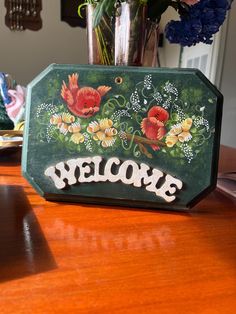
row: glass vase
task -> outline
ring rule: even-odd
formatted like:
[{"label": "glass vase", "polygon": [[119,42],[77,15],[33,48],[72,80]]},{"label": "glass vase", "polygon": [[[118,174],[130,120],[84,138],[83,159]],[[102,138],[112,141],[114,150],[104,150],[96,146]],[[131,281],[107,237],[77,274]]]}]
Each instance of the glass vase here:
[{"label": "glass vase", "polygon": [[[104,15],[97,27],[93,28],[93,15],[96,5],[87,5],[87,26],[88,54],[89,64],[116,65],[120,66],[124,65],[133,66],[155,66],[157,62],[157,31],[158,27],[153,27],[153,24],[147,20],[147,11],[145,5],[141,5],[136,1],[131,1],[127,2],[121,2],[116,8],[115,14],[111,17]],[[145,53],[146,48],[150,49],[150,42],[152,42],[151,47],[154,42],[154,48],[151,48],[152,52],[151,56]]]}]

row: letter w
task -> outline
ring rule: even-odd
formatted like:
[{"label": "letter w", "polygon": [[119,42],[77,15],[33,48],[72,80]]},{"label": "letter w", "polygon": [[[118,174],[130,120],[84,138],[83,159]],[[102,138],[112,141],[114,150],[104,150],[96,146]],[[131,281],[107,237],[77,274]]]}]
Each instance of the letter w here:
[{"label": "letter w", "polygon": [[[69,169],[70,170],[66,170],[65,165],[65,163],[63,162],[58,163],[55,167],[52,166],[46,169],[45,174],[46,176],[50,177],[53,181],[57,189],[61,189],[65,188],[66,184],[63,180],[67,179],[69,185],[71,185],[75,184],[77,180],[76,179],[75,175],[76,165],[77,167],[76,159],[71,159],[66,163]],[[60,176],[58,173],[57,175],[58,169],[60,172]]]}]

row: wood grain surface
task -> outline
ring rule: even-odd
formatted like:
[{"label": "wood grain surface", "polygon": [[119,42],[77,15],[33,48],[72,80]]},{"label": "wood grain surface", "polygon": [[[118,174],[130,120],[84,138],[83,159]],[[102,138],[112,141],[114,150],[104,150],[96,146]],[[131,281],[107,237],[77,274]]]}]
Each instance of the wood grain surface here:
[{"label": "wood grain surface", "polygon": [[[0,158],[0,313],[42,314],[47,313],[178,313],[209,313],[232,314],[236,312],[236,202],[215,191],[188,213],[179,213],[160,211],[137,210],[128,208],[109,207],[47,202],[35,192],[21,175],[19,156],[2,154]],[[236,170],[236,150],[222,146],[220,170]]]}]

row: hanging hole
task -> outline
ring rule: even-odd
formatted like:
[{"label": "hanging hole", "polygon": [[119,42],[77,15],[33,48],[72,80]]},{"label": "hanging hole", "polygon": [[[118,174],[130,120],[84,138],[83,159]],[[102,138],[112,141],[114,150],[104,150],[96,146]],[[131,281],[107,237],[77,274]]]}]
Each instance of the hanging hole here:
[{"label": "hanging hole", "polygon": [[115,83],[119,85],[122,84],[123,80],[122,77],[116,77],[115,79]]}]

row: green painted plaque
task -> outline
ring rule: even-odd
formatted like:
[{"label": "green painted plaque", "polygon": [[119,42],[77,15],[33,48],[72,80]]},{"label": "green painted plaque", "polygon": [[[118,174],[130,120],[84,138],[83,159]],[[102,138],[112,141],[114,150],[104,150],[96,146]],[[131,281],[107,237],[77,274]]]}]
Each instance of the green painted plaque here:
[{"label": "green painted plaque", "polygon": [[84,202],[131,206],[147,208],[188,209],[214,189],[216,182],[223,97],[199,70],[125,67],[114,67],[67,65],[51,65],[28,85],[26,123],[23,150],[23,174],[38,192],[48,200]]}]

